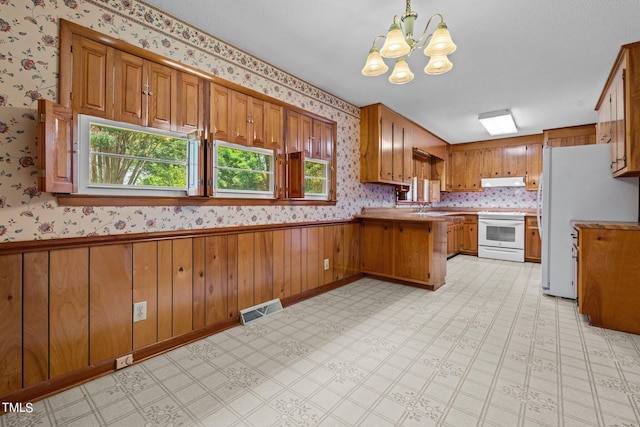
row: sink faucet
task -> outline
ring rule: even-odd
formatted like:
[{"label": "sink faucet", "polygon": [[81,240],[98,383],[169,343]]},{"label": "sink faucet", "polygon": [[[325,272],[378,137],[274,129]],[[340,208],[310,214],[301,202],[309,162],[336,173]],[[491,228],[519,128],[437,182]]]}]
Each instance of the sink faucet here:
[{"label": "sink faucet", "polygon": [[427,206],[424,205],[420,206],[420,207],[418,211],[418,213],[425,213],[426,211],[426,207]]}]

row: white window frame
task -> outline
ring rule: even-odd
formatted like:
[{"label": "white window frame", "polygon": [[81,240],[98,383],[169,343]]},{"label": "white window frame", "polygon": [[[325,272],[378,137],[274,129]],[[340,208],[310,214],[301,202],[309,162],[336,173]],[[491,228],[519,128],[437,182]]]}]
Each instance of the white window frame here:
[{"label": "white window frame", "polygon": [[[275,154],[273,150],[254,147],[249,147],[220,140],[215,140],[214,147],[212,171],[213,179],[213,197],[224,198],[275,199]],[[270,169],[267,174],[271,175],[269,190],[265,191],[237,190],[222,189],[218,188],[218,147],[225,147],[245,151],[253,152],[269,156],[271,160]]]},{"label": "white window frame", "polygon": [[[146,196],[179,197],[187,195],[187,185],[183,188],[147,186],[135,186],[104,184],[93,184],[89,182],[90,159],[90,124],[95,124],[152,134],[184,139],[187,147],[188,157],[191,153],[188,143],[188,135],[181,133],[171,132],[149,127],[145,127],[86,115],[78,114],[78,194],[88,194],[118,196]],[[187,183],[190,176],[189,169],[193,167],[193,159],[188,158],[186,162],[187,174]]]},{"label": "white window frame", "polygon": [[325,193],[308,193],[306,190],[306,179],[311,178],[318,179],[318,177],[308,177],[305,173],[303,179],[304,197],[305,199],[316,200],[329,200],[330,196],[331,185],[331,164],[329,161],[312,158],[305,158],[305,164],[303,170],[306,174],[306,163],[308,162],[322,164],[325,166],[326,175],[325,182]]}]

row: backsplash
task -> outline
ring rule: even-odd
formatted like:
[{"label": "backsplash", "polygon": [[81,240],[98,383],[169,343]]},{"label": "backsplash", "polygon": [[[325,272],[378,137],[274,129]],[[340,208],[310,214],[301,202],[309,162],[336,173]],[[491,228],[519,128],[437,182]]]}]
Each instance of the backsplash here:
[{"label": "backsplash", "polygon": [[537,191],[527,191],[522,188],[512,187],[503,187],[501,188],[488,188],[480,192],[445,192],[441,193],[441,202],[431,204],[434,207],[467,207],[490,208],[507,208],[530,209],[536,209]]}]

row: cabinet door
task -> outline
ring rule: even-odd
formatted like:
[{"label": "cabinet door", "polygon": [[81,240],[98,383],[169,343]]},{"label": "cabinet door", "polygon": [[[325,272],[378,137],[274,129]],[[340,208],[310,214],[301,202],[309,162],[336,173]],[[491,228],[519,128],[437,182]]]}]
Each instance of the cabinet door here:
[{"label": "cabinet door", "polygon": [[624,67],[624,62],[620,67],[614,79],[612,94],[615,92],[615,99],[612,95],[611,122],[612,136],[611,143],[615,148],[611,149],[615,156],[611,158],[614,163],[613,171],[616,171],[625,168],[627,164],[625,145],[626,138],[625,119],[625,90]]},{"label": "cabinet door", "polygon": [[178,132],[189,133],[201,129],[202,96],[201,91],[201,83],[199,77],[191,74],[183,73],[178,73],[178,121],[176,129]]},{"label": "cabinet door", "polygon": [[265,115],[265,104],[262,100],[250,97],[248,99],[248,140],[251,146],[261,147],[265,147],[264,125]]},{"label": "cabinet door", "polygon": [[44,192],[71,193],[77,190],[77,180],[75,180],[77,155],[73,145],[73,139],[74,126],[72,110],[61,106],[48,100],[40,99],[38,103],[38,127],[39,169],[43,172],[39,180],[39,190]]},{"label": "cabinet door", "polygon": [[335,132],[335,128],[334,124],[330,123],[323,123],[323,130],[324,148],[323,146],[324,154],[324,160],[331,160],[333,157],[335,140],[334,139]]},{"label": "cabinet door", "polygon": [[477,215],[465,215],[465,218],[463,226],[463,250],[464,252],[477,255],[478,249],[478,240],[477,219]]},{"label": "cabinet door", "polygon": [[465,181],[465,189],[468,191],[477,191],[481,190],[481,177],[482,155],[482,150],[470,150],[465,152],[465,168],[466,172]]},{"label": "cabinet door", "polygon": [[230,91],[228,88],[214,84],[210,84],[209,103],[210,101],[209,131],[215,140],[219,140],[230,141],[229,122],[229,113],[231,109],[231,102]]},{"label": "cabinet door", "polygon": [[362,269],[366,272],[390,275],[393,273],[393,266],[391,253],[393,240],[393,226],[391,221],[383,221],[367,220],[362,222],[361,253],[361,257],[363,265]]},{"label": "cabinet door", "polygon": [[537,190],[539,183],[540,176],[542,173],[542,144],[529,144],[526,148],[526,190]]},{"label": "cabinet door", "polygon": [[426,282],[428,281],[430,269],[428,256],[429,252],[429,224],[409,223],[402,223],[394,224],[394,276],[403,279]]},{"label": "cabinet door", "polygon": [[111,119],[113,115],[113,81],[112,76],[114,49],[74,34],[73,39],[73,56],[72,109],[79,114],[84,114]]},{"label": "cabinet door", "polygon": [[151,62],[147,62],[149,71],[148,71],[150,91],[147,97],[149,105],[148,107],[149,111],[148,126],[168,130],[175,130],[177,121],[177,113],[176,109],[177,103],[177,70]]},{"label": "cabinet door", "polygon": [[380,179],[384,182],[389,182],[393,181],[393,148],[394,126],[394,122],[385,116],[381,117],[380,156]]},{"label": "cabinet door", "polygon": [[284,148],[283,139],[283,108],[284,107],[266,102],[264,104],[265,117],[264,120],[264,135],[265,147],[273,149],[277,154],[282,153]]},{"label": "cabinet door", "polygon": [[464,191],[466,188],[466,159],[464,151],[455,151],[451,153],[451,166],[450,171],[451,173],[452,191]]},{"label": "cabinet door", "polygon": [[525,258],[527,261],[540,262],[541,260],[541,241],[537,225],[537,217],[526,217],[525,246]]},{"label": "cabinet door", "polygon": [[482,165],[481,174],[482,178],[498,177],[502,176],[502,147],[494,147],[496,148],[482,149]]},{"label": "cabinet door", "polygon": [[301,114],[295,111],[287,110],[286,115],[287,122],[286,126],[287,134],[286,149],[287,153],[293,153],[300,152],[303,150],[301,138]]},{"label": "cabinet door", "polygon": [[503,176],[509,177],[512,176],[525,176],[526,172],[526,146],[511,146],[503,147],[502,150]]},{"label": "cabinet door", "polygon": [[403,183],[410,183],[413,175],[413,166],[412,159],[413,155],[412,132],[412,126],[407,122],[403,124],[402,141],[402,176],[401,178]]},{"label": "cabinet door", "polygon": [[232,133],[230,142],[232,142],[243,145],[248,145],[249,138],[247,133],[248,129],[249,100],[247,95],[233,90],[231,91],[230,129]]},{"label": "cabinet door", "polygon": [[144,73],[144,59],[121,51],[115,51],[114,60],[114,120],[144,126],[147,122],[147,94],[150,89],[143,86],[148,83]]},{"label": "cabinet door", "polygon": [[324,143],[324,122],[317,120],[313,120],[312,151],[311,156],[316,159],[323,159],[325,150]]},{"label": "cabinet door", "polygon": [[305,157],[310,158],[311,156],[312,150],[313,120],[308,116],[301,114],[300,121],[300,133],[299,137],[305,152]]}]

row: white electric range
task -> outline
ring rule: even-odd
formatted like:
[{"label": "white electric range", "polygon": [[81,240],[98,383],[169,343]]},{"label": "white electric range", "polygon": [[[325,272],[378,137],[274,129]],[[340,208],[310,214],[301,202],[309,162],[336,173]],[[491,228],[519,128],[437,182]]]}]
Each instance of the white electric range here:
[{"label": "white electric range", "polygon": [[525,213],[515,211],[511,212],[497,211],[483,211],[478,213],[478,257],[520,262],[524,262],[525,232]]}]

